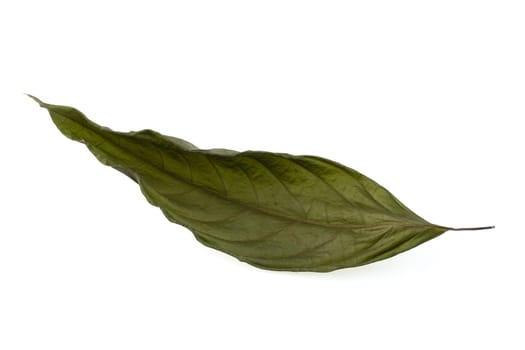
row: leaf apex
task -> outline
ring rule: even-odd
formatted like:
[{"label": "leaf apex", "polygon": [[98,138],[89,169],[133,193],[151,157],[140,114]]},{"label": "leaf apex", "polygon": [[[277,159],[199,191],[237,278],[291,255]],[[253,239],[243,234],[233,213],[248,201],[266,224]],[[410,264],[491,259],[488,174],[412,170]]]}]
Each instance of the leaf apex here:
[{"label": "leaf apex", "polygon": [[36,97],[30,94],[26,94],[28,93],[24,94],[26,95],[32,99],[40,105],[40,107],[47,108],[47,104],[42,101]]}]

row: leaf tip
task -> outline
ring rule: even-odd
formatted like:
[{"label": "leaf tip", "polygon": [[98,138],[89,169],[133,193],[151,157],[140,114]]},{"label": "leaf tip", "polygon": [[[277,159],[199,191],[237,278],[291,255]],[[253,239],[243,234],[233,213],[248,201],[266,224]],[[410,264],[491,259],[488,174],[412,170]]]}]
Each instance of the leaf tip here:
[{"label": "leaf tip", "polygon": [[29,97],[39,104],[40,106],[41,107],[46,108],[47,104],[42,101],[36,97],[30,94],[26,94],[28,93],[24,94]]}]

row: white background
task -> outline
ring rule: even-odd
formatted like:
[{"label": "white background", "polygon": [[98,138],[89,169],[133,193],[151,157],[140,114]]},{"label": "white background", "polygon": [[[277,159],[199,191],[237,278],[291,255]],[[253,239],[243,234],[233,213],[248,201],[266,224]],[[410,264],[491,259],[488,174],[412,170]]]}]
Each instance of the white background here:
[{"label": "white background", "polygon": [[[1,217],[0,222],[0,349],[524,349],[524,301],[523,150],[525,102],[525,9],[522,1],[106,1],[1,1],[0,12]],[[45,112],[22,93],[32,93],[47,102],[75,106],[98,123],[122,131],[150,128],[191,141],[202,148],[252,149],[324,156],[346,164],[376,180],[427,220],[450,227],[496,225],[496,230],[448,233],[399,256],[371,265],[324,274],[262,271],[199,244],[188,230],[170,223],[143,198],[136,184],[112,169],[100,165],[84,146],[62,137]]]}]

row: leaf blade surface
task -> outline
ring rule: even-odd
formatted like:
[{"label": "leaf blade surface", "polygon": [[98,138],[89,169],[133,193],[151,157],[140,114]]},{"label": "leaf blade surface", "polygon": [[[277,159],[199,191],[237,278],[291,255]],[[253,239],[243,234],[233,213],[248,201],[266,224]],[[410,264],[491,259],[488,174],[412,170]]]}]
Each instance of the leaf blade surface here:
[{"label": "leaf blade surface", "polygon": [[42,107],[47,109],[55,125],[66,137],[85,144],[99,161],[124,173],[138,183],[142,192],[150,203],[159,207],[169,220],[189,228],[201,243],[227,253],[255,266],[268,269],[299,271],[328,271],[365,264],[391,257],[438,236],[451,228],[431,224],[414,213],[384,188],[359,172],[333,161],[318,157],[254,151],[238,152],[226,150],[201,150],[186,141],[149,130],[128,133],[112,131],[89,120],[79,111],[70,107],[47,104],[33,97]]}]

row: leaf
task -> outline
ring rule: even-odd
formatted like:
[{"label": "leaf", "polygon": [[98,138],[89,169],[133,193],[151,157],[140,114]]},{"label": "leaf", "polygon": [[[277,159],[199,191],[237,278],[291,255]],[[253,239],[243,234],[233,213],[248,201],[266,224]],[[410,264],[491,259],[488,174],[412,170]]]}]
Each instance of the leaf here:
[{"label": "leaf", "polygon": [[99,161],[120,171],[138,183],[144,195],[151,204],[159,207],[168,219],[190,229],[201,243],[229,254],[257,267],[274,270],[317,271],[322,272],[366,264],[393,256],[438,236],[451,228],[432,224],[415,214],[384,188],[360,173],[333,161],[317,157],[253,151],[239,152],[224,150],[201,150],[186,141],[149,130],[124,133],[100,126],[89,120],[79,111],[71,107],[47,104],[30,96],[49,112],[53,121],[61,132],[70,139],[84,143]]}]

